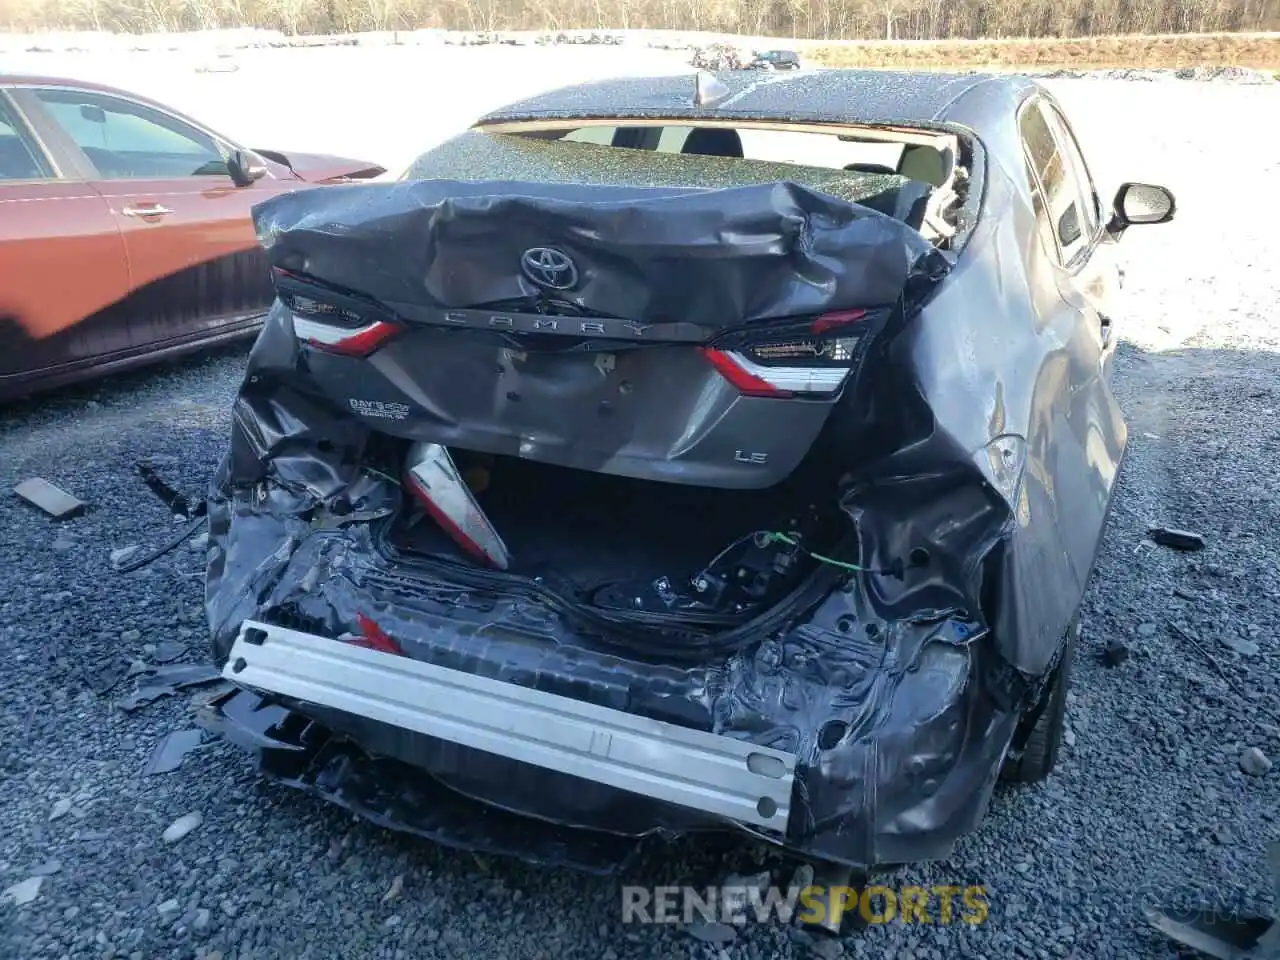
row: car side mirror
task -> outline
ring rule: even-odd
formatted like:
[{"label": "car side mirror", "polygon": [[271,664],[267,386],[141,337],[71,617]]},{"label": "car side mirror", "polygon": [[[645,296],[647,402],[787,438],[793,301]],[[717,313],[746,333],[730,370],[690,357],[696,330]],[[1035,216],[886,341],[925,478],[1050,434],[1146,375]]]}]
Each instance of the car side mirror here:
[{"label": "car side mirror", "polygon": [[1176,211],[1175,197],[1169,189],[1156,185],[1127,182],[1120,186],[1113,203],[1113,216],[1108,228],[1114,234],[1119,234],[1132,225],[1165,223],[1173,219]]},{"label": "car side mirror", "polygon": [[228,173],[237,187],[245,187],[262,178],[268,173],[264,162],[253,153],[243,150],[235,150],[227,160]]}]

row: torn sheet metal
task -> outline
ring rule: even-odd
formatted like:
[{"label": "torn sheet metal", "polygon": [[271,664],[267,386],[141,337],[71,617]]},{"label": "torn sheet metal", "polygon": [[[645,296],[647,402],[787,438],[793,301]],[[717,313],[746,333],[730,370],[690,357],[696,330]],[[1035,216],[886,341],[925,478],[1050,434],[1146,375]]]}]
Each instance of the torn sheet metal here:
[{"label": "torn sheet metal", "polygon": [[[843,575],[806,612],[684,662],[599,639],[530,596],[459,587],[416,569],[387,548],[386,530],[410,505],[397,479],[407,444],[441,421],[439,407],[380,397],[377,418],[361,414],[323,378],[341,361],[368,382],[374,363],[324,358],[300,345],[288,310],[277,303],[253,350],[233,414],[230,448],[211,486],[207,609],[217,663],[224,664],[245,619],[360,643],[370,621],[401,656],[795,754],[797,785],[782,845],[802,855],[864,867],[944,857],[980,820],[1024,707],[1033,702],[1060,657],[1100,539],[1126,436],[1096,341],[1079,323],[1041,324],[1039,302],[1063,302],[1027,265],[1025,237],[1035,235],[1028,202],[1015,202],[1024,179],[993,170],[985,180],[992,217],[979,223],[965,255],[941,281],[903,223],[788,184],[715,191],[611,191],[441,180],[287,195],[258,208],[258,225],[275,263],[407,308],[534,296],[518,265],[528,248],[563,242],[583,258],[584,303],[639,321],[673,311],[710,329],[768,315],[790,316],[880,294],[902,301],[913,277],[924,277],[929,295],[870,338],[868,360],[821,423],[823,456],[840,483],[833,496],[856,528],[860,570]],[[295,727],[406,765],[432,789],[393,801],[365,778],[379,820],[482,850],[534,844],[548,825],[634,840],[744,825],[307,702],[269,703],[293,738],[285,752],[242,728],[262,710],[220,724],[263,755],[267,772],[345,803],[350,758],[312,753]],[[461,797],[484,806],[490,824],[514,811],[540,822],[538,829],[494,835],[434,822]],[[763,237],[761,244],[729,242],[691,267],[687,256],[713,237]],[[494,365],[468,376],[479,392],[500,396]]]}]

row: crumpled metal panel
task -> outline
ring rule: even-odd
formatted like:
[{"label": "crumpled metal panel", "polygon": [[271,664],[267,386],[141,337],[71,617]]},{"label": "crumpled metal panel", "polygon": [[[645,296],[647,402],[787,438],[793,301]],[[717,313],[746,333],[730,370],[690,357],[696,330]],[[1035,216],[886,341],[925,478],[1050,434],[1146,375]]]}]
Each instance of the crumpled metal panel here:
[{"label": "crumpled metal panel", "polygon": [[[378,517],[399,510],[401,491],[375,472],[382,437],[338,405],[315,383],[286,318],[266,324],[236,403],[230,450],[211,487],[208,610],[217,660],[223,660],[247,616],[337,638],[355,634],[364,614],[411,657],[797,753],[797,790],[785,846],[806,855],[864,866],[943,857],[981,818],[1021,713],[1058,660],[1100,540],[1127,434],[1105,379],[1103,349],[1077,314],[1069,313],[1033,251],[1038,236],[1019,176],[992,162],[985,171],[986,213],[951,273],[910,322],[884,332],[861,376],[827,424],[827,452],[844,450],[842,507],[858,528],[862,565],[875,569],[910,558],[901,578],[857,572],[800,622],[693,665],[619,653],[572,631],[545,605],[443,589],[378,553]],[[459,795],[561,824],[636,836],[682,833],[710,826],[696,816],[435,740],[409,742],[348,717],[324,717],[324,725],[346,732],[372,752],[404,758]],[[422,284],[423,251],[394,252],[358,227],[356,193],[327,192],[314,200],[355,230],[353,261],[376,249],[392,257],[365,263],[367,284]],[[436,187],[403,186],[405,192],[371,193],[373,211],[388,197],[435,196]],[[340,230],[315,242],[336,271]],[[295,226],[308,222],[303,201],[276,206]]]},{"label": "crumpled metal panel", "polygon": [[[831,310],[894,304],[909,285],[928,286],[946,273],[948,262],[915,230],[885,214],[785,181],[713,189],[526,182],[509,179],[480,182],[437,179],[336,187],[279,195],[254,207],[255,228],[272,264],[374,298],[412,321],[415,307],[469,308],[548,295],[519,268],[528,250],[555,246],[573,259],[578,279],[571,292],[551,291],[585,312],[653,326],[679,322],[702,327],[708,335],[759,320],[819,314]],[[902,178],[870,177],[878,194]]]},{"label": "crumpled metal panel", "polygon": [[[318,355],[309,361],[316,384],[340,405],[350,405],[376,429],[399,437],[624,476],[738,489],[761,489],[782,482],[808,453],[838,398],[835,394],[789,404],[741,395],[692,345],[769,320],[905,303],[892,320],[900,321],[949,269],[947,259],[901,220],[785,181],[721,188],[645,188],[500,180],[481,182],[438,179],[280,196],[255,208],[256,224],[275,266],[378,300],[411,328],[364,362]],[[610,334],[525,349],[502,329],[449,326],[448,310],[473,309],[485,323],[515,312],[570,331],[593,325]],[[566,291],[541,289],[522,267],[527,252],[552,247],[571,257],[577,281]],[[916,196],[904,178],[871,176],[871,193]],[[858,332],[869,341],[888,316],[863,321]],[[767,462],[752,462],[749,452],[767,449]],[[409,411],[398,419],[379,416],[388,409]],[[290,323],[278,310],[268,323]]]}]

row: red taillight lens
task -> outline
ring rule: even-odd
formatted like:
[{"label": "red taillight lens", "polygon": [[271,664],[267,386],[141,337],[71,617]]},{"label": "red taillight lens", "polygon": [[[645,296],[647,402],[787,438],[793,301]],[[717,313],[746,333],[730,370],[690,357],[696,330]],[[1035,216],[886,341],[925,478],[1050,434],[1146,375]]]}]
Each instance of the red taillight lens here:
[{"label": "red taillight lens", "polygon": [[279,300],[292,314],[295,336],[307,345],[331,354],[360,358],[367,357],[403,330],[403,326],[390,318],[388,311],[366,298],[344,291],[331,289],[313,280],[279,268],[274,268],[273,278]]},{"label": "red taillight lens", "polygon": [[745,395],[752,396],[777,397],[781,398],[791,396],[790,392],[779,388],[766,379],[751,371],[751,364],[738,354],[710,348],[702,348],[702,352],[725,379]]},{"label": "red taillight lens", "polygon": [[863,309],[843,310],[820,315],[812,324],[812,333],[820,335],[834,329],[863,320],[867,317],[867,311]]},{"label": "red taillight lens", "polygon": [[856,363],[865,332],[862,322],[870,315],[867,310],[857,309],[828,313],[814,319],[765,325],[753,330],[741,331],[702,350],[714,367],[744,395],[779,398],[801,395],[830,395],[839,391]]},{"label": "red taillight lens", "polygon": [[334,326],[296,314],[293,318],[295,334],[298,339],[317,349],[336,355],[360,358],[369,356],[390,339],[400,333],[403,328],[398,325],[379,320],[356,328]]},{"label": "red taillight lens", "polygon": [[507,547],[456,467],[447,448],[439,444],[418,441],[411,445],[405,461],[405,485],[431,516],[468,554],[501,570],[507,570],[510,561]]}]

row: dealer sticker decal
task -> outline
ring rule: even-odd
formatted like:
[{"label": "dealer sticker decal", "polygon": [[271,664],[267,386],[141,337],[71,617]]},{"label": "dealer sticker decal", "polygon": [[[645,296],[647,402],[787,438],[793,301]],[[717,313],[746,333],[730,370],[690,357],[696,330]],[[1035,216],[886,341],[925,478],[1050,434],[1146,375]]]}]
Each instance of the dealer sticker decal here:
[{"label": "dealer sticker decal", "polygon": [[410,407],[402,403],[374,401],[351,398],[348,402],[352,410],[357,414],[365,417],[396,420],[403,420],[407,418],[410,412]]}]

